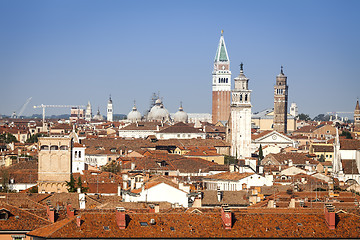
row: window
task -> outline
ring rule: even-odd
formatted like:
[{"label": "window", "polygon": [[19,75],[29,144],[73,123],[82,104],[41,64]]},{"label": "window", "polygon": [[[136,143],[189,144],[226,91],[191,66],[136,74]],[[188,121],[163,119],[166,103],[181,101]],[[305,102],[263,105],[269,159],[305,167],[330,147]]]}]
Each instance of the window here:
[{"label": "window", "polygon": [[75,158],[77,158],[77,151],[75,151]]},{"label": "window", "polygon": [[50,150],[58,150],[58,146],[54,145],[53,144],[50,148]]},{"label": "window", "polygon": [[245,102],[249,101],[248,100],[248,96],[249,95],[245,94]]},{"label": "window", "polygon": [[2,209],[1,211],[0,209],[0,220],[7,220],[9,216],[9,214],[7,210]]},{"label": "window", "polygon": [[78,152],[78,157],[81,158],[81,151]]},{"label": "window", "polygon": [[63,146],[60,146],[60,150],[68,150],[68,146],[65,145],[61,145]]},{"label": "window", "polygon": [[42,145],[40,148],[40,150],[49,150],[49,146],[47,145]]}]

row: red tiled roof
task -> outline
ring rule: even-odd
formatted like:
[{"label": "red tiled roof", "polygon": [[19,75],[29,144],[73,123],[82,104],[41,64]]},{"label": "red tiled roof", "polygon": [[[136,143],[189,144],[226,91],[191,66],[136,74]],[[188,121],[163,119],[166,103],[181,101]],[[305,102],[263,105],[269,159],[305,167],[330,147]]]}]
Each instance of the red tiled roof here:
[{"label": "red tiled roof", "polygon": [[182,122],[179,122],[175,124],[164,129],[158,132],[161,133],[203,133],[203,132]]},{"label": "red tiled roof", "polygon": [[[234,221],[231,229],[225,229],[223,226],[220,213],[216,212],[202,213],[149,213],[145,214],[139,213],[127,213],[126,224],[126,229],[119,229],[116,223],[116,217],[114,212],[85,213],[81,215],[81,227],[77,226],[75,217],[57,222],[55,224],[32,231],[27,235],[48,238],[104,238],[174,238],[288,238],[359,238],[360,234],[358,230],[360,217],[352,214],[337,213],[338,222],[335,230],[329,230],[325,220],[324,214],[322,209],[311,213],[307,211],[282,210],[268,210],[266,211],[262,210],[246,211],[238,211],[233,213]],[[145,222],[148,226],[141,226],[139,222]],[[152,218],[155,224],[149,224]]]}]

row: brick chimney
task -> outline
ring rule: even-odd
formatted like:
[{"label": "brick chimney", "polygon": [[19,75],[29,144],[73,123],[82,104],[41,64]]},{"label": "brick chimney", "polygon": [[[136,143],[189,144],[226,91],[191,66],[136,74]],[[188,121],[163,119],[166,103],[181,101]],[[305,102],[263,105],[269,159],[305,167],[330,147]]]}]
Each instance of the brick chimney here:
[{"label": "brick chimney", "polygon": [[67,217],[70,218],[74,216],[74,210],[71,205],[72,204],[68,204],[66,208],[67,212]]},{"label": "brick chimney", "polygon": [[117,225],[119,228],[120,229],[125,229],[126,227],[126,218],[125,209],[122,207],[117,207],[116,210],[116,221]]},{"label": "brick chimney", "polygon": [[76,223],[77,227],[80,227],[81,225],[81,216],[77,216],[76,219]]},{"label": "brick chimney", "polygon": [[325,204],[325,220],[327,225],[329,229],[334,230],[336,225],[336,218],[335,207],[331,204]]},{"label": "brick chimney", "polygon": [[47,205],[47,215],[50,222],[54,223],[55,221],[55,209],[51,206]]},{"label": "brick chimney", "polygon": [[232,214],[228,206],[229,205],[223,205],[221,211],[221,216],[223,224],[226,230],[227,229],[231,229],[232,227]]}]

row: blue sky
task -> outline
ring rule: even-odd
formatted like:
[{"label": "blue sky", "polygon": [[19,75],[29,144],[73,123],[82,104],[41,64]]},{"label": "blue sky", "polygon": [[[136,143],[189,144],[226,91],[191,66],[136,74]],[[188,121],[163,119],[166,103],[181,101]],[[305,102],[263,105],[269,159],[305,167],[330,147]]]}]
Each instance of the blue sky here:
[{"label": "blue sky", "polygon": [[[354,111],[356,98],[360,96],[360,1],[109,1],[40,1],[10,1],[0,0],[0,79],[1,85],[0,114],[9,114],[20,109],[28,97],[33,97],[24,114],[42,113],[40,109],[33,109],[32,105],[47,104],[63,104],[86,105],[90,100],[94,113],[98,107],[104,115],[109,93],[113,100],[115,113],[129,113],[135,99],[138,109],[143,113],[148,107],[152,92],[159,92],[169,112],[176,112],[182,100],[185,112],[211,112],[211,86],[213,61],[222,28],[231,63],[232,79],[238,75],[240,62],[244,62],[245,75],[250,78],[249,87],[253,90],[252,103],[254,112],[273,107],[273,85],[282,64],[288,77],[289,93],[289,102],[297,102],[300,112],[312,115],[332,111]],[[47,109],[48,114],[70,113],[68,109]]]}]

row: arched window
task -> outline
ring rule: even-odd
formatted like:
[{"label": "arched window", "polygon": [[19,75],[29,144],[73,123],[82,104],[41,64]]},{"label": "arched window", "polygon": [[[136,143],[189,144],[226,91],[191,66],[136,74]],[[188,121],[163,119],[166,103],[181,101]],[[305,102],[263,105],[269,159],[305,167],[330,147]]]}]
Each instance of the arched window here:
[{"label": "arched window", "polygon": [[240,101],[244,101],[242,99],[242,93],[240,96]]},{"label": "arched window", "polygon": [[60,146],[60,150],[68,150],[68,146],[65,145],[61,145],[63,146]]},{"label": "arched window", "polygon": [[75,158],[77,158],[77,151],[75,151],[75,155],[74,153]]},{"label": "arched window", "polygon": [[49,150],[49,146],[47,145],[42,145],[40,148],[40,150]]},{"label": "arched window", "polygon": [[226,83],[228,83],[228,78],[226,78]]},{"label": "arched window", "polygon": [[81,158],[81,151],[78,152],[78,157]]},{"label": "arched window", "polygon": [[58,150],[58,146],[56,145],[52,145],[50,148],[50,150]]},{"label": "arched window", "polygon": [[249,101],[248,100],[248,96],[249,95],[245,94],[245,102]]}]

